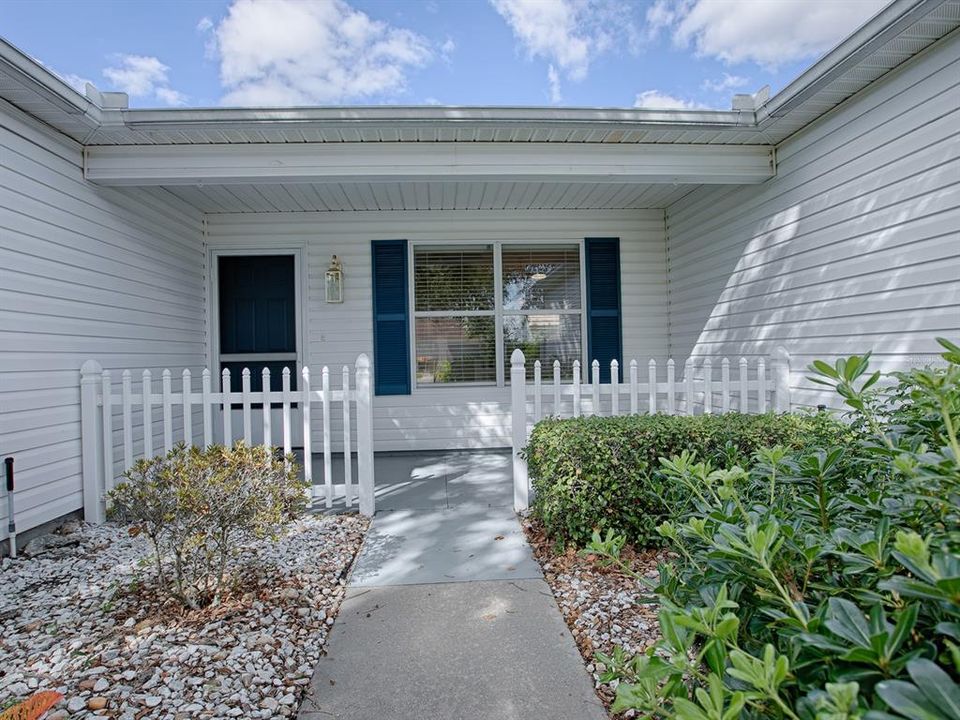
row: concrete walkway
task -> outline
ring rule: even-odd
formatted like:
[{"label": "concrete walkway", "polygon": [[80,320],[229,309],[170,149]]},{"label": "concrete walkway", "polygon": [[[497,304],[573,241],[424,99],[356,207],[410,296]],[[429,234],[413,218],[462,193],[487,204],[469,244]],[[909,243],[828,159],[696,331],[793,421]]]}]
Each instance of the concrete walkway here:
[{"label": "concrete walkway", "polygon": [[377,513],[353,572],[346,596],[300,712],[301,720],[338,719],[349,720],[518,720],[522,718],[550,718],[554,720],[604,720],[608,717],[593,691],[593,684],[513,513],[509,454],[478,452],[470,453],[404,454],[377,456]]}]

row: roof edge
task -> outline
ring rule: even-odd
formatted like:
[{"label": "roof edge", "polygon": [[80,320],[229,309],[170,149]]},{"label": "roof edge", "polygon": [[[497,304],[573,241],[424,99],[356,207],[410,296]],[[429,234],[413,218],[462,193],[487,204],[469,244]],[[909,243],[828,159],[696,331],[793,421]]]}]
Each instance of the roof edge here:
[{"label": "roof edge", "polygon": [[52,116],[58,111],[80,121],[84,130],[58,128],[56,120],[37,118],[86,145],[95,141],[101,129],[124,127],[136,131],[168,131],[205,127],[220,130],[311,124],[358,128],[388,125],[415,126],[422,124],[479,125],[549,128],[592,128],[604,126],[627,129],[651,125],[661,129],[730,131],[762,134],[914,24],[943,5],[949,0],[894,0],[756,110],[659,110],[639,108],[568,108],[525,106],[368,106],[128,109],[121,107],[103,107],[96,102],[97,96],[85,97],[41,63],[0,37],[0,68],[50,106]]},{"label": "roof edge", "polygon": [[894,0],[842,41],[770,99],[757,110],[757,122],[761,127],[772,119],[783,117],[833,81],[891,40],[907,28],[945,3],[947,0]]},{"label": "roof edge", "polygon": [[41,63],[0,36],[0,64],[4,67],[25,86],[31,88],[58,109],[70,114],[88,118],[91,128],[99,126],[102,121],[102,108],[72,87]]}]

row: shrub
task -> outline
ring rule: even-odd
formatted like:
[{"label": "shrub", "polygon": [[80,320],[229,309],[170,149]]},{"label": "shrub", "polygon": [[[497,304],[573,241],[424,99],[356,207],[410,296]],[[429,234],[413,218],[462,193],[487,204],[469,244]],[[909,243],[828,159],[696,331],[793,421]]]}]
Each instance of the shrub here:
[{"label": "shrub", "polygon": [[261,446],[251,447],[238,443],[233,449],[215,445],[202,449],[180,445],[165,455],[139,461],[108,496],[112,516],[132,524],[135,532],[143,532],[152,543],[159,582],[162,590],[193,609],[216,601],[225,587],[227,562],[242,542],[274,535],[305,508],[305,486],[299,479],[293,458],[279,458],[272,450]]},{"label": "shrub", "polygon": [[543,420],[534,427],[526,453],[534,491],[533,513],[543,522],[546,531],[557,540],[582,545],[590,540],[593,530],[610,531],[626,535],[632,544],[647,545],[662,542],[655,529],[666,518],[688,510],[692,497],[688,490],[656,470],[658,459],[691,450],[725,468],[751,456],[758,448],[775,445],[798,447],[809,443],[826,442],[833,434],[847,431],[843,426],[825,415],[747,415],[732,413],[721,415],[680,416],[648,415]]},{"label": "shrub", "polygon": [[[894,374],[894,387],[884,387],[879,373],[869,373],[869,355],[813,364],[814,380],[835,388],[849,408],[856,439],[814,451],[761,451],[747,464],[723,469],[688,452],[660,462],[663,477],[688,488],[695,498],[693,511],[685,519],[662,524],[659,530],[679,559],[662,567],[659,585],[661,644],[643,656],[598,657],[606,666],[605,680],[620,679],[614,711],[632,709],[647,717],[692,720],[763,718],[798,720],[956,720],[960,715],[960,404],[960,348],[943,339],[945,367]],[[618,562],[618,538],[596,536],[588,549],[610,562]]]}]

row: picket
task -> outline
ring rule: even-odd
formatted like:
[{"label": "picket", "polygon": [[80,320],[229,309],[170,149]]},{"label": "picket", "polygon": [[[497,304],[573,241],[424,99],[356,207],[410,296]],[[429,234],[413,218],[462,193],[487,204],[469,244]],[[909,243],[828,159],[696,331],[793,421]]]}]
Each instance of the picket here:
[{"label": "picket", "polygon": [[557,417],[561,411],[561,365],[559,360],[555,360],[553,366],[553,414]]},{"label": "picket", "polygon": [[209,369],[204,368],[202,375],[202,393],[201,400],[202,404],[204,444],[205,447],[212,444],[213,431],[212,420],[212,414],[213,408],[211,398],[211,374]]},{"label": "picket", "polygon": [[333,507],[333,488],[331,448],[330,415],[330,393],[329,370],[325,365],[321,370],[322,420],[322,441],[323,473],[326,505],[328,509]]},{"label": "picket", "polygon": [[289,367],[284,367],[282,374],[282,417],[283,447],[284,457],[290,455],[292,448],[292,442],[291,437],[292,433],[291,418],[290,396],[291,384],[291,376]]},{"label": "picket", "polygon": [[534,364],[534,384],[537,389],[534,398],[534,416],[536,423],[542,418],[542,396],[540,391],[541,385],[541,364],[538,359]]},{"label": "picket", "polygon": [[305,366],[302,370],[301,377],[302,384],[301,397],[303,432],[303,451],[304,455],[303,466],[304,478],[309,488],[308,500],[313,500],[312,463],[311,415],[311,401],[310,376],[309,368]]},{"label": "picket", "polygon": [[183,413],[183,425],[184,443],[187,445],[193,445],[193,425],[192,402],[192,377],[189,369],[185,368],[182,373]]},{"label": "picket", "polygon": [[164,369],[162,373],[162,406],[163,426],[164,452],[168,453],[173,449],[172,397],[172,381],[170,369]]},{"label": "picket", "polygon": [[739,381],[740,385],[739,402],[739,411],[742,413],[749,413],[748,366],[748,361],[743,356],[739,360]]},{"label": "picket", "polygon": [[243,439],[245,444],[250,445],[252,442],[252,424],[251,375],[248,368],[243,368],[241,375],[242,407],[243,429]]},{"label": "picket", "polygon": [[345,365],[342,368],[342,378],[341,383],[342,391],[345,395],[345,399],[341,401],[342,413],[342,426],[343,440],[345,503],[347,507],[351,507],[353,499],[352,480],[351,434],[351,418],[349,397],[350,375],[349,367]]},{"label": "picket", "polygon": [[611,361],[611,415],[615,416],[619,415],[619,362],[615,359]]},{"label": "picket", "polygon": [[[244,442],[251,444],[254,434],[254,414],[259,413],[258,431],[262,431],[260,444],[272,448],[275,437],[272,412],[279,404],[282,423],[282,448],[285,457],[292,451],[292,410],[298,406],[303,420],[303,476],[314,494],[312,471],[312,404],[321,403],[324,506],[330,509],[339,493],[332,466],[332,409],[339,402],[342,422],[344,504],[351,508],[356,493],[362,513],[369,516],[374,513],[372,405],[369,358],[362,354],[355,365],[355,389],[351,389],[351,368],[343,365],[340,389],[332,389],[328,367],[321,368],[321,390],[311,388],[309,367],[302,368],[302,387],[297,391],[291,390],[291,369],[282,369],[282,391],[272,391],[269,367],[261,370],[262,388],[252,391],[250,369],[242,368],[240,393],[232,391],[230,369],[222,369],[220,392],[212,392],[210,369],[203,369],[200,393],[194,391],[190,369],[180,371],[180,387],[175,389],[171,369],[162,369],[160,394],[154,393],[151,369],[142,370],[140,393],[134,393],[131,370],[122,370],[119,392],[114,390],[112,373],[91,359],[81,369],[82,448],[85,514],[89,522],[102,522],[105,512],[104,499],[118,475],[133,466],[138,458],[154,456],[154,406],[161,406],[163,452],[168,452],[178,443],[193,444],[200,434],[194,431],[194,414],[198,404],[203,424],[203,446],[214,443],[214,409],[222,414],[222,443],[234,443],[232,416],[237,404],[241,410]],[[141,410],[142,449],[134,445],[135,409]],[[358,463],[358,477],[355,491],[352,464],[355,452]],[[122,468],[118,464],[115,441],[122,445]],[[119,421],[118,438],[114,436],[114,425]]]},{"label": "picket", "polygon": [[758,382],[758,412],[762,414],[767,411],[766,375],[764,357],[760,357],[758,360],[757,370]]},{"label": "picket", "polygon": [[725,357],[722,361],[721,372],[721,405],[723,414],[729,412],[730,406],[730,364],[729,359]]},{"label": "picket", "polygon": [[656,372],[656,361],[651,358],[648,364],[648,412],[653,415],[657,410],[657,395]]},{"label": "picket", "polygon": [[223,443],[229,445],[233,444],[232,425],[231,399],[230,386],[230,370],[225,368],[222,372],[222,391],[221,395],[222,399],[222,405],[221,409],[223,425]]},{"label": "picket", "polygon": [[264,392],[265,399],[262,405],[262,430],[263,444],[269,447],[273,445],[272,440],[272,413],[270,410],[272,400],[271,385],[271,378],[269,368],[264,367],[261,374],[262,380],[262,388]]},{"label": "picket", "polygon": [[124,467],[128,468],[133,465],[133,433],[132,410],[133,403],[132,394],[132,378],[130,370],[127,369],[122,372],[122,428],[123,426]]},{"label": "picket", "polygon": [[109,492],[113,486],[114,453],[113,442],[113,428],[112,424],[113,416],[112,387],[110,371],[105,369],[102,373],[102,415],[101,419],[102,425],[103,463],[105,474],[105,492]]},{"label": "picket", "polygon": [[[666,382],[658,380],[657,359],[649,358],[646,383],[639,382],[637,359],[630,360],[629,383],[621,383],[619,377],[620,360],[611,360],[611,381],[601,384],[597,359],[590,363],[588,407],[584,409],[581,364],[574,360],[572,377],[566,384],[562,381],[559,360],[553,363],[553,383],[547,387],[542,383],[540,361],[535,361],[532,383],[526,381],[525,357],[519,349],[511,357],[511,392],[513,413],[512,440],[514,450],[515,510],[525,510],[529,501],[525,461],[520,451],[526,444],[530,425],[538,422],[544,417],[542,404],[544,396],[552,399],[551,416],[556,418],[606,414],[619,415],[623,406],[622,395],[626,393],[631,415],[638,412],[641,394],[647,394],[646,411],[651,414],[661,411],[671,414],[728,413],[734,407],[741,412],[751,412],[750,393],[756,397],[755,412],[764,413],[770,408],[780,412],[790,412],[790,371],[789,356],[784,348],[777,348],[768,372],[767,358],[760,356],[752,364],[745,358],[739,358],[737,377],[732,379],[730,358],[720,358],[720,379],[716,377],[714,357],[689,357],[684,361],[682,378],[677,382],[675,360],[669,357],[666,362]],[[738,398],[735,406],[732,399],[734,386],[738,388]],[[661,405],[660,395],[665,395],[665,402]]]},{"label": "picket", "polygon": [[153,452],[152,381],[150,369],[145,369],[142,374],[142,398],[143,414],[142,418],[143,440],[143,457],[153,457]]},{"label": "picket", "polygon": [[676,409],[675,392],[675,363],[672,358],[667,360],[667,413],[671,415],[675,414]]},{"label": "picket", "polygon": [[703,404],[703,410],[704,414],[712,414],[713,404],[713,380],[712,361],[707,357],[703,362],[704,391]]},{"label": "picket", "polygon": [[599,362],[595,360],[591,363],[592,399],[592,415],[600,415],[600,389],[599,366]]}]

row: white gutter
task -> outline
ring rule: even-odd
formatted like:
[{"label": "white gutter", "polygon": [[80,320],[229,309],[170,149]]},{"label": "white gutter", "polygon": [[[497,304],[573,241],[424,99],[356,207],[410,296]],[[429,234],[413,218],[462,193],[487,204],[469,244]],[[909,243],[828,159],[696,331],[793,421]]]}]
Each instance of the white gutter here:
[{"label": "white gutter", "polygon": [[775,118],[781,118],[849,71],[911,26],[943,4],[947,0],[894,0],[800,75],[757,110],[757,124],[762,127]]},{"label": "white gutter", "polygon": [[607,128],[628,130],[655,126],[659,129],[730,129],[749,130],[756,127],[754,112],[701,110],[687,111],[611,108],[481,107],[389,106],[385,107],[320,107],[241,109],[232,108],[132,110],[118,111],[125,125],[129,130],[175,132],[180,129],[248,130],[263,126],[274,128],[309,125],[322,126],[327,129],[428,126],[522,128],[534,130],[561,127],[573,130]]},{"label": "white gutter", "polygon": [[0,38],[0,65],[5,66],[5,70],[19,80],[22,86],[35,92],[58,109],[71,115],[83,117],[84,123],[95,129],[101,125],[103,118],[101,108],[77,91],[38,62],[2,38]]}]

